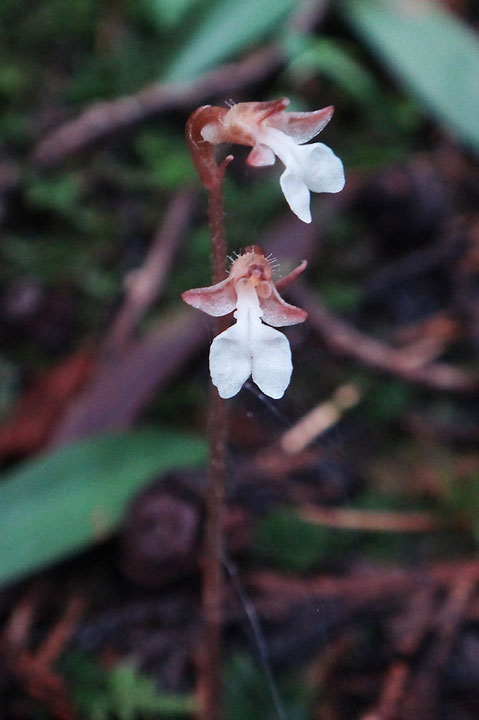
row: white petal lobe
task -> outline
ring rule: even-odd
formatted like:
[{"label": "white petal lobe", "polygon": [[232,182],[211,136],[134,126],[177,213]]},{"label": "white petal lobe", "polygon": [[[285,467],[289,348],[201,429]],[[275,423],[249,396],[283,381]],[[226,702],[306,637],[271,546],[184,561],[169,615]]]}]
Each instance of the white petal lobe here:
[{"label": "white petal lobe", "polygon": [[291,352],[288,339],[280,332],[266,325],[262,324],[254,328],[250,341],[250,347],[252,355],[252,378],[263,393],[274,399],[281,398],[289,384],[292,372]]},{"label": "white petal lobe", "polygon": [[314,144],[298,148],[302,156],[302,176],[309,189],[314,192],[323,192],[336,193],[343,189],[345,182],[344,169],[341,161],[330,148],[322,143],[314,143]]},{"label": "white petal lobe", "polygon": [[310,209],[310,193],[308,188],[302,178],[286,169],[280,178],[280,184],[285,198],[293,212],[305,223],[311,223],[312,219]]},{"label": "white petal lobe", "polygon": [[210,373],[213,384],[217,387],[220,398],[230,398],[237,394],[251,374],[252,368],[251,353],[243,331],[236,323],[214,339],[210,349],[209,361],[210,365]]}]

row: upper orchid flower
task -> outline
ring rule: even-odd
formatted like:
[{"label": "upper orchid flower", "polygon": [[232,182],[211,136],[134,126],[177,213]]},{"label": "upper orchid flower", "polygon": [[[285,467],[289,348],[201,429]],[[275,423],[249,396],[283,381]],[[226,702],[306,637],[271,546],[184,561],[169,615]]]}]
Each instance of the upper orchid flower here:
[{"label": "upper orchid flower", "polygon": [[[296,324],[304,321],[307,315],[305,311],[287,303],[281,298],[273,282],[272,265],[258,246],[251,246],[233,262],[228,278],[213,286],[185,291],[181,296],[185,302],[215,317],[226,315],[236,309],[234,316],[237,322],[215,338],[210,348],[210,372],[212,381],[222,398],[228,398],[237,394],[246,380],[252,375],[253,380],[266,395],[276,399],[282,397],[289,383],[292,371],[291,353],[288,340],[283,334],[263,323],[278,327]],[[307,262],[303,263],[281,281],[281,287],[285,286],[304,270]]]},{"label": "upper orchid flower", "polygon": [[329,147],[321,143],[302,145],[317,135],[331,119],[334,110],[332,106],[312,112],[287,113],[285,109],[289,103],[287,97],[269,102],[248,102],[235,104],[229,109],[219,108],[208,108],[208,121],[200,130],[201,138],[212,144],[225,143],[236,143],[253,147],[246,161],[255,167],[273,165],[277,156],[286,167],[280,178],[280,184],[284,195],[292,211],[304,222],[311,223],[310,192],[339,192],[344,186],[345,180],[342,162]]}]

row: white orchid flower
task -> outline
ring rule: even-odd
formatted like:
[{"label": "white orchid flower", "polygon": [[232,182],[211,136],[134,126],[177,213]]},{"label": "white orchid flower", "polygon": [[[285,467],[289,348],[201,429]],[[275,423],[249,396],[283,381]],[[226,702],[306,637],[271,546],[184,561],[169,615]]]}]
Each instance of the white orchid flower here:
[{"label": "white orchid flower", "polygon": [[304,222],[311,223],[310,192],[321,192],[336,193],[343,189],[345,182],[343,164],[330,148],[322,143],[303,145],[317,135],[331,119],[334,110],[332,106],[312,112],[289,113],[284,111],[290,102],[286,97],[272,102],[248,102],[235,104],[228,110],[217,108],[214,121],[208,122],[201,130],[201,136],[205,141],[215,144],[227,142],[253,146],[246,162],[253,166],[260,167],[274,164],[277,156],[286,168],[280,178],[280,184],[284,195],[292,211]]},{"label": "white orchid flower", "polygon": [[[212,381],[222,398],[229,398],[237,394],[245,382],[250,376],[263,393],[275,399],[281,398],[289,384],[292,371],[291,351],[288,340],[284,335],[269,325],[284,326],[303,322],[308,314],[303,310],[288,304],[280,296],[273,283],[271,264],[259,247],[254,245],[233,262],[228,278],[214,286],[189,290],[181,294],[186,303],[216,317],[228,314],[235,309],[234,317],[237,322],[214,339],[210,349],[210,372]],[[305,261],[282,282],[282,286],[288,284],[307,266]]]}]

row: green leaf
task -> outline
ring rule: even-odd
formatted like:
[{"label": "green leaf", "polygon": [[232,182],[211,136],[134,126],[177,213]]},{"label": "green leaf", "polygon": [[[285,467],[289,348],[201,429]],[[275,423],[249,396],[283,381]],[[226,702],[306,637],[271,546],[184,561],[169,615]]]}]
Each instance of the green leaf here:
[{"label": "green leaf", "polygon": [[39,175],[33,175],[26,179],[26,196],[29,203],[35,208],[57,211],[62,214],[67,214],[74,213],[80,197],[81,189],[81,183],[78,175],[65,172],[53,177],[47,177],[43,178]]},{"label": "green leaf", "polygon": [[344,0],[343,5],[344,14],[354,30],[359,33],[378,55],[394,72],[429,111],[467,143],[479,149],[479,43],[475,35],[462,23],[440,7],[440,3],[414,2],[406,0]]},{"label": "green leaf", "polygon": [[199,439],[163,430],[146,430],[135,432],[100,436],[79,442],[28,462],[8,473],[0,486],[0,582],[10,581],[69,555],[111,535],[121,520],[128,501],[154,474],[172,469],[198,465],[204,462],[206,455],[205,444]]},{"label": "green leaf", "polygon": [[[247,720],[259,718],[263,720],[277,720],[278,714],[273,703],[271,683],[251,657],[243,653],[237,653],[228,660],[225,670],[225,716],[230,720]],[[296,678],[290,677],[281,679],[279,694],[288,720],[306,720],[311,717],[311,707],[314,694],[311,688]]]},{"label": "green leaf", "polygon": [[304,521],[294,511],[284,508],[272,512],[261,521],[256,529],[256,538],[255,549],[260,558],[283,569],[302,572],[310,570],[319,564],[329,559],[338,552],[345,550],[358,539],[350,533],[340,529],[334,529]]},{"label": "green leaf", "polygon": [[321,287],[321,294],[328,308],[335,312],[343,312],[350,311],[357,308],[360,302],[360,291],[356,286],[349,282],[344,282],[332,281],[324,283]]},{"label": "green leaf", "polygon": [[319,73],[336,83],[355,100],[368,106],[381,101],[379,88],[372,74],[365,69],[354,57],[345,44],[326,38],[315,39],[305,38],[302,43],[302,47],[292,61],[288,69],[297,79],[303,79],[312,73]]},{"label": "green leaf", "polygon": [[275,2],[258,2],[258,0],[218,0],[212,7],[204,19],[195,30],[193,36],[189,37],[163,78],[165,81],[176,82],[192,78],[247,47],[261,40],[282,21],[297,4],[296,0],[275,0]]},{"label": "green leaf", "polygon": [[183,718],[194,713],[194,703],[192,698],[188,696],[160,692],[152,679],[125,663],[120,663],[109,669],[103,668],[86,655],[71,652],[64,658],[62,669],[72,690],[75,702],[82,715],[92,720],[108,720],[113,717],[123,720],[135,720],[140,717]]},{"label": "green leaf", "polygon": [[447,491],[445,495],[443,506],[443,511],[446,518],[455,518],[463,524],[471,534],[476,544],[479,544],[479,473],[476,471],[467,476],[459,477],[452,472],[444,474],[443,481],[444,486]]},{"label": "green leaf", "polygon": [[170,133],[150,130],[140,133],[135,142],[136,149],[149,173],[151,178],[162,187],[172,190],[183,187],[191,181],[196,181],[195,172],[183,138],[174,136]]},{"label": "green leaf", "polygon": [[178,24],[185,16],[189,12],[194,11],[197,0],[139,0],[139,4],[144,17],[160,30],[162,30],[166,27],[172,27]]}]

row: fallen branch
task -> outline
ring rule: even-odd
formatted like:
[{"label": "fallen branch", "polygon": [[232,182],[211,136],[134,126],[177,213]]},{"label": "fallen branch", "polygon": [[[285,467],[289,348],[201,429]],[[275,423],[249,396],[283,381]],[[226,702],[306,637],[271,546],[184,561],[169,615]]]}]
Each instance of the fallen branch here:
[{"label": "fallen branch", "polygon": [[[32,155],[33,160],[38,166],[47,167],[57,164],[66,157],[115,132],[145,120],[157,114],[175,110],[191,111],[193,107],[201,105],[214,98],[223,97],[229,98],[231,94],[259,83],[272,73],[280,69],[285,59],[284,51],[277,45],[272,44],[255,51],[239,61],[223,65],[182,84],[153,83],[135,94],[93,104],[78,116],[54,130],[36,145]],[[307,34],[321,22],[329,7],[329,0],[318,0],[314,3],[300,3],[289,22],[289,27],[302,34]]]},{"label": "fallen branch", "polygon": [[193,80],[182,84],[154,83],[135,94],[121,97],[114,100],[95,103],[78,116],[54,130],[36,145],[32,158],[38,166],[49,167],[57,164],[70,155],[120,130],[130,127],[155,115],[176,109],[186,111],[215,97],[227,96],[259,81],[279,68],[283,61],[282,52],[275,46],[269,46],[249,55],[239,62],[224,65]]},{"label": "fallen branch", "polygon": [[115,318],[103,344],[103,354],[108,355],[119,353],[127,344],[140,321],[154,301],[161,295],[176,253],[188,227],[195,200],[194,194],[187,189],[178,193],[172,200],[158,228],[142,266],[128,274],[124,283],[126,293],[124,301]]},{"label": "fallen branch", "polygon": [[50,446],[57,446],[75,439],[103,431],[124,429],[130,425],[155,392],[175,375],[207,339],[207,325],[198,323],[197,318],[186,312],[164,317],[149,335],[133,344],[111,364],[103,364],[65,414],[50,442]]},{"label": "fallen branch", "polygon": [[345,412],[358,404],[361,398],[361,392],[358,387],[352,384],[344,384],[337,389],[329,400],[319,404],[305,415],[291,428],[284,433],[280,441],[281,450],[289,455],[300,453],[319,436],[338,423]]},{"label": "fallen branch", "polygon": [[424,512],[385,511],[376,511],[360,509],[306,506],[302,508],[298,513],[301,518],[309,522],[332,528],[361,531],[376,532],[386,532],[419,533],[436,531],[444,527],[444,523],[432,513]]},{"label": "fallen branch", "polygon": [[317,295],[306,289],[297,287],[290,293],[295,303],[307,310],[310,324],[319,335],[330,351],[336,354],[350,357],[364,365],[415,384],[438,390],[462,393],[475,393],[479,391],[479,373],[469,372],[441,362],[431,362],[430,352],[423,356],[413,349],[397,349],[358,330],[347,322],[336,317],[326,309]]},{"label": "fallen branch", "polygon": [[453,649],[459,631],[478,586],[479,578],[479,564],[476,562],[459,568],[450,581],[447,595],[441,607],[434,618],[432,625],[435,631],[435,637],[425,657],[423,666],[415,673],[410,691],[402,709],[401,720],[416,717],[438,717],[441,691],[441,678],[447,661]]}]

